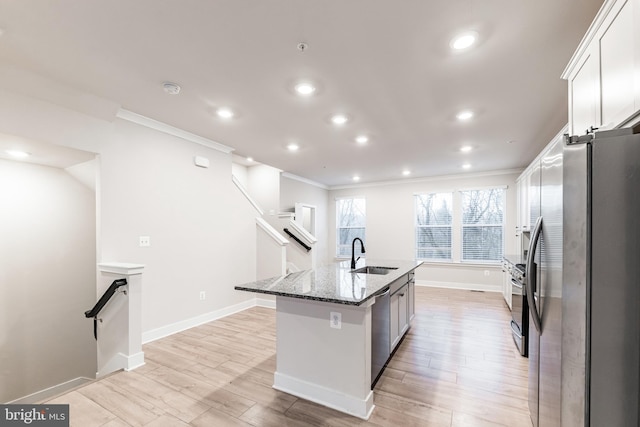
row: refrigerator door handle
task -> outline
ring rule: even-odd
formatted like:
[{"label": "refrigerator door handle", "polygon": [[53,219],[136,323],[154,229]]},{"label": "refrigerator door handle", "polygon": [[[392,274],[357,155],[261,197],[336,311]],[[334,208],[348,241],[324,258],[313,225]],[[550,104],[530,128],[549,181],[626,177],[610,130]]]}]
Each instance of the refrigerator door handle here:
[{"label": "refrigerator door handle", "polygon": [[537,218],[534,229],[532,233],[528,252],[527,256],[525,282],[526,280],[526,292],[529,297],[527,300],[529,306],[532,319],[535,327],[538,332],[541,333],[541,321],[534,292],[537,287],[537,283],[535,283],[537,279],[536,275],[534,272],[534,260],[536,251],[542,228],[542,218],[541,216]]}]

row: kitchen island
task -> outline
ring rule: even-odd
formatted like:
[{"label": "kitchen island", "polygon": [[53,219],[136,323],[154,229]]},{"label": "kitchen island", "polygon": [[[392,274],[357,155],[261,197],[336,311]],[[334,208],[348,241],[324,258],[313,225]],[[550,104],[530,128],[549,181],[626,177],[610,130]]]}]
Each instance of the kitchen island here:
[{"label": "kitchen island", "polygon": [[[407,329],[413,313],[413,272],[422,262],[389,260],[360,260],[354,271],[347,260],[308,270],[237,286],[237,290],[276,295],[276,355],[277,363],[273,388],[364,419],[368,418],[373,410],[372,373],[372,339],[375,347],[380,347],[380,339],[373,325],[388,325],[387,355],[391,353]],[[387,304],[388,318],[380,319],[382,300]],[[369,267],[386,267],[381,269],[373,269]]]}]

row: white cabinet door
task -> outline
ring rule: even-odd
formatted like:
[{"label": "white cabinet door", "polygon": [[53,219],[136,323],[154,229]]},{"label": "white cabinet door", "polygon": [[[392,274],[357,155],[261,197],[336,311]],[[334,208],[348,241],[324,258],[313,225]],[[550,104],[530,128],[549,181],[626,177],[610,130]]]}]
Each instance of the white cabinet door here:
[{"label": "white cabinet door", "polygon": [[[635,100],[634,82],[635,76],[634,59],[634,5],[631,0],[623,1],[619,1],[621,7],[618,11],[618,3],[611,13],[611,18],[605,21],[603,25],[603,31],[599,39],[600,55],[601,112],[601,127],[609,129],[620,123],[630,116],[636,111]],[[640,44],[636,39],[636,44]]]},{"label": "white cabinet door", "polygon": [[591,46],[585,54],[575,74],[569,78],[569,131],[571,135],[584,135],[592,127],[599,127],[600,125],[597,115],[599,92],[599,80],[597,50],[595,46]]},{"label": "white cabinet door", "polygon": [[631,124],[636,120],[640,105],[640,0],[606,0],[562,76],[569,81],[569,134],[574,135],[583,135],[593,127],[603,130]]},{"label": "white cabinet door", "polygon": [[530,208],[528,191],[530,179],[530,170],[528,170],[523,173],[519,179],[518,184],[518,198],[519,204],[518,209],[519,215],[518,222],[520,226],[520,231],[526,231],[530,230]]},{"label": "white cabinet door", "polygon": [[409,324],[411,321],[415,316],[415,282],[413,278],[409,281],[408,288],[408,296]]},{"label": "white cabinet door", "polygon": [[409,325],[409,312],[408,308],[409,294],[409,288],[407,283],[398,293],[399,294],[398,303],[398,321],[400,339],[408,329]]},{"label": "white cabinet door", "polygon": [[506,279],[509,274],[508,271],[507,263],[503,261],[502,266],[502,289],[503,297],[508,306],[507,294]]},{"label": "white cabinet door", "polygon": [[511,274],[509,270],[509,263],[503,260],[502,269],[502,288],[503,296],[507,305],[510,310],[512,309],[512,299],[511,278]]},{"label": "white cabinet door", "polygon": [[392,352],[397,345],[400,339],[399,314],[399,300],[400,296],[398,291],[394,294],[390,296],[390,336],[391,348]]},{"label": "white cabinet door", "polygon": [[391,350],[393,350],[398,344],[404,334],[408,330],[409,324],[409,283],[406,283],[390,297],[390,332]]}]

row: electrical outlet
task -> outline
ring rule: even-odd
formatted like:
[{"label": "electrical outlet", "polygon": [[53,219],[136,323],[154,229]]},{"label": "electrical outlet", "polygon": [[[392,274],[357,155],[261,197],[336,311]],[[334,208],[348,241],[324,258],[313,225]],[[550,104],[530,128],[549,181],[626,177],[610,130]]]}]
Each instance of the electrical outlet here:
[{"label": "electrical outlet", "polygon": [[150,236],[140,236],[139,239],[139,246],[142,247],[147,247],[151,246],[150,243]]},{"label": "electrical outlet", "polygon": [[341,313],[337,312],[331,312],[330,315],[330,324],[331,328],[340,329],[341,329]]},{"label": "electrical outlet", "polygon": [[199,300],[201,300],[202,301],[206,299],[206,292],[204,291],[200,291],[199,296]]},{"label": "electrical outlet", "polygon": [[484,276],[488,276],[490,275],[490,271],[488,270],[484,270]]}]

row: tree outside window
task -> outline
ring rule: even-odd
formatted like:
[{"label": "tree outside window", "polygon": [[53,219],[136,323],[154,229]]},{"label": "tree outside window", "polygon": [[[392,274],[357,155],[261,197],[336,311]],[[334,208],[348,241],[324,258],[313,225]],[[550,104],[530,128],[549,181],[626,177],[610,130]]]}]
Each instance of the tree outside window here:
[{"label": "tree outside window", "polygon": [[416,195],[415,199],[416,205],[416,257],[420,259],[444,261],[452,261],[452,193],[429,193],[431,194]]},{"label": "tree outside window", "polygon": [[[336,200],[337,248],[337,257],[351,257],[351,244],[354,238],[359,237],[365,243],[366,206],[364,198],[346,198]],[[356,252],[356,256],[362,256],[359,243],[355,246]]]},{"label": "tree outside window", "polygon": [[504,189],[494,189],[461,191],[462,211],[462,261],[500,262],[503,256],[504,202]]}]

